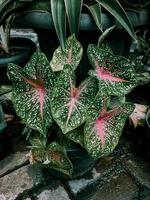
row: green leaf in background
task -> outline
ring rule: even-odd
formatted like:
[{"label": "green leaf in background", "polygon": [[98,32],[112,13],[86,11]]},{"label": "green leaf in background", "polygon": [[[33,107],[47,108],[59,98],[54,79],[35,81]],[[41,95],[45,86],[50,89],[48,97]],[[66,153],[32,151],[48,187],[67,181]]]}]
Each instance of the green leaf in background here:
[{"label": "green leaf in background", "polygon": [[75,78],[75,77],[72,72],[68,72],[68,71],[72,70],[67,68],[62,71],[60,76],[55,84],[56,86],[53,91],[53,95],[51,101],[51,107],[52,115],[54,119],[60,127],[63,133],[65,134],[70,131],[78,127],[82,124],[83,124],[86,118],[87,108],[92,105],[92,100],[93,100],[98,90],[98,85],[97,81],[94,77],[90,77],[85,80],[79,87],[76,87]]},{"label": "green leaf in background", "polygon": [[114,95],[119,96],[124,95],[130,92],[137,84],[137,80],[135,72],[133,65],[131,61],[124,57],[111,54],[110,51],[106,51],[97,47],[94,45],[89,45],[88,50],[88,56],[90,61],[92,65],[95,69],[90,71],[89,74],[96,77],[99,81],[99,89],[103,91],[109,95]]},{"label": "green leaf in background", "polygon": [[65,4],[66,11],[69,24],[71,34],[75,34],[76,38],[78,35],[79,27],[80,19],[81,11],[83,3],[83,0],[64,0]]},{"label": "green leaf in background", "polygon": [[82,126],[78,127],[78,128],[71,131],[66,134],[66,138],[67,137],[74,142],[80,144],[83,148],[84,146],[84,130],[83,126]]},{"label": "green leaf in background", "polygon": [[75,70],[79,64],[83,54],[83,49],[79,41],[76,40],[75,35],[72,35],[66,40],[65,47],[64,51],[59,47],[55,50],[51,61],[50,64],[51,67],[53,71],[59,71],[63,70],[64,66],[64,65],[68,64],[73,68],[71,69]]},{"label": "green leaf in background", "polygon": [[30,141],[32,145],[30,148],[31,148],[31,151],[29,156],[29,160],[31,164],[43,164],[46,168],[53,169],[54,169],[68,175],[69,176],[71,176],[73,169],[73,167],[68,157],[64,148],[57,143],[55,142],[53,142],[47,146],[46,145],[46,140],[43,138],[39,137],[35,136],[37,137],[32,137],[31,136]]},{"label": "green leaf in background", "polygon": [[37,130],[42,134],[46,136],[47,131],[50,126],[51,126],[52,122],[52,120],[50,108],[50,98],[53,86],[54,79],[54,75],[52,71],[51,70],[49,63],[46,57],[43,53],[37,52],[35,52],[28,64],[22,69],[22,68],[14,64],[9,64],[8,69],[8,74],[10,79],[13,83],[13,88],[12,92],[13,96],[13,104],[17,114],[22,120],[26,124],[33,129]]},{"label": "green leaf in background", "polygon": [[126,13],[121,5],[118,0],[95,0],[99,3],[114,16],[126,30],[131,36],[134,40],[135,38],[135,34],[131,23]]},{"label": "green leaf in background", "polygon": [[126,103],[126,104],[120,106],[115,108],[112,110],[107,111],[105,107],[101,107],[100,111],[92,110],[91,111],[95,117],[93,117],[93,121],[88,121],[86,122],[84,131],[85,135],[84,142],[85,140],[85,146],[87,150],[92,157],[97,159],[97,158],[108,155],[108,154],[112,153],[112,152],[117,145],[121,134],[125,123],[128,116],[133,112],[134,108],[134,106]]},{"label": "green leaf in background", "polygon": [[48,168],[54,169],[61,172],[69,176],[71,176],[73,171],[73,167],[71,162],[70,161],[64,148],[57,143],[55,142],[51,143],[48,147],[47,154],[47,159],[44,164],[47,165],[47,169]]},{"label": "green leaf in background", "polygon": [[99,38],[98,43],[98,47],[102,44],[105,38],[113,31],[116,26],[115,24],[114,26],[110,27],[103,32]]},{"label": "green leaf in background", "polygon": [[50,1],[51,5],[51,8],[52,16],[56,32],[59,39],[62,50],[66,49],[65,48],[65,44],[66,30],[66,13],[65,9],[64,0],[52,0]]},{"label": "green leaf in background", "polygon": [[102,27],[101,16],[101,5],[98,3],[92,5],[91,6],[84,4],[89,10],[91,13],[94,19],[95,23],[100,30],[101,31],[102,31]]}]

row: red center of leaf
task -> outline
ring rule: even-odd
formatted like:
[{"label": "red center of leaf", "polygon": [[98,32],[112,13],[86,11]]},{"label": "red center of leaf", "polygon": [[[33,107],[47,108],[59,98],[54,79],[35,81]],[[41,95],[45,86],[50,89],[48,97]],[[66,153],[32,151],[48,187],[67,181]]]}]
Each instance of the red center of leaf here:
[{"label": "red center of leaf", "polygon": [[[98,61],[95,61],[96,69],[96,74],[97,72],[96,76],[99,78],[100,78],[105,81],[114,82],[127,82],[127,80],[125,80],[122,78],[117,77],[115,74],[119,72],[115,71],[117,72],[111,72],[111,70],[114,65],[115,64],[110,65],[110,67],[108,68],[104,66],[99,66]],[[108,62],[106,59],[105,64],[108,64]]]},{"label": "red center of leaf", "polygon": [[71,89],[71,98],[77,98],[79,90],[77,89],[79,88],[73,87]]},{"label": "red center of leaf", "polygon": [[68,57],[66,62],[68,63],[66,64],[71,64],[72,62],[72,49],[73,48],[69,49],[68,53]]},{"label": "red center of leaf", "polygon": [[44,105],[46,94],[46,90],[44,86],[44,80],[43,82],[42,78],[39,77],[38,79],[29,79],[25,77],[23,77],[24,80],[33,87],[34,90],[35,88],[34,100],[35,98],[37,102],[38,101],[40,105],[40,113],[42,120],[43,118]]},{"label": "red center of leaf", "polygon": [[117,108],[113,110],[111,110],[107,112],[105,108],[103,108],[99,115],[99,116],[95,123],[94,130],[96,133],[98,137],[99,138],[100,138],[102,145],[102,147],[103,149],[106,142],[106,138],[107,132],[109,128],[109,120],[113,117],[119,114],[123,111],[121,108]]},{"label": "red center of leaf", "polygon": [[75,110],[80,113],[79,108],[78,110],[78,106],[83,106],[81,102],[79,102],[80,97],[81,98],[80,96],[82,92],[85,88],[86,87],[83,87],[80,89],[73,86],[72,81],[71,79],[70,82],[70,88],[69,97],[67,98],[69,101],[67,104],[68,109],[68,113],[66,125],[68,124],[69,119],[70,119],[72,114],[74,111]]}]

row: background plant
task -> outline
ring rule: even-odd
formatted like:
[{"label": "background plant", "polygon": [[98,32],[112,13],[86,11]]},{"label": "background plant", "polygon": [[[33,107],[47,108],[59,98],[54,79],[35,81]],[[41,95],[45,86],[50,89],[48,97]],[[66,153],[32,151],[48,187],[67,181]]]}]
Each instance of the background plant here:
[{"label": "background plant", "polygon": [[[118,0],[109,1],[105,0],[100,0],[88,1],[78,0],[80,1],[72,0],[69,1],[65,0],[51,0],[50,2],[51,8],[51,12],[56,32],[58,36],[62,49],[64,49],[65,45],[66,31],[66,15],[68,21],[70,32],[71,34],[75,34],[76,38],[78,35],[81,13],[83,6],[87,7],[88,9],[91,13],[97,26],[103,34],[104,35],[106,34],[105,33],[102,26],[102,17],[101,19],[102,11],[101,6],[114,16],[117,21],[126,29],[131,36],[135,39],[135,36],[133,28],[129,19],[125,11],[121,5]],[[111,31],[111,29],[108,30]]]}]

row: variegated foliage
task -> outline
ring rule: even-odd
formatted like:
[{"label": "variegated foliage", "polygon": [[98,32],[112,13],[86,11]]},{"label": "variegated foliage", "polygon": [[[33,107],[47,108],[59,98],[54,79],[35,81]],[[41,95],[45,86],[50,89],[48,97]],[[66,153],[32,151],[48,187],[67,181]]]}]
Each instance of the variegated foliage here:
[{"label": "variegated foliage", "polygon": [[34,164],[39,163],[44,164],[45,167],[48,168],[54,169],[68,175],[69,176],[71,176],[73,169],[73,167],[70,161],[67,156],[65,149],[57,143],[55,142],[50,143],[47,147],[46,145],[47,144],[43,142],[44,139],[40,137],[31,137],[30,140],[31,145],[32,143],[31,150],[29,157],[30,163]]},{"label": "variegated foliage", "polygon": [[128,93],[137,85],[137,81],[135,72],[132,64],[130,60],[126,59],[125,57],[114,55],[109,51],[104,50],[103,48],[99,48],[94,45],[89,45],[88,50],[88,56],[91,63],[94,68],[94,70],[92,70],[88,73],[92,76],[95,76],[99,81],[99,87],[101,91],[103,91],[109,95],[114,95],[118,96],[127,94]]},{"label": "variegated foliage", "polygon": [[106,102],[109,100],[107,99],[98,98],[100,99],[96,99],[95,109],[94,107],[90,109],[89,110],[89,117],[87,121],[86,122],[84,129],[84,138],[85,146],[90,155],[95,158],[98,158],[102,156],[105,156],[111,153],[114,149],[118,143],[123,128],[127,118],[132,112],[134,108],[135,107],[131,104],[126,103],[122,105],[117,106],[110,110],[107,110]]},{"label": "variegated foliage", "polygon": [[[34,137],[31,142],[32,146],[32,152],[30,157],[33,162],[40,162],[50,168],[56,169],[69,175],[72,173],[72,166],[63,147],[59,144],[55,142],[50,142],[46,140],[46,134],[53,121],[56,122],[65,136],[76,143],[87,149],[87,150],[92,157],[97,158],[111,153],[117,144],[127,117],[132,113],[133,106],[129,104],[121,103],[113,108],[110,104],[111,103],[110,99],[111,95],[119,96],[124,95],[129,92],[135,87],[137,83],[135,73],[130,61],[123,57],[113,55],[109,48],[105,47],[105,45],[99,48],[93,45],[88,46],[88,55],[91,63],[95,69],[90,71],[90,76],[85,79],[79,86],[76,82],[76,77],[74,71],[79,63],[82,56],[82,48],[80,44],[73,35],[67,39],[65,51],[63,53],[60,47],[54,53],[52,60],[50,64],[44,54],[39,52],[34,53],[34,54],[29,62],[23,69],[15,64],[9,64],[8,69],[8,75],[13,84],[13,104],[18,115],[27,126],[40,132],[39,137],[42,135],[42,141]],[[31,133],[29,137],[33,137]]]},{"label": "variegated foliage", "polygon": [[53,71],[59,71],[63,70],[64,66],[64,65],[68,64],[73,68],[71,69],[75,70],[79,64],[80,61],[82,57],[83,51],[83,49],[79,41],[78,42],[73,34],[72,36],[67,39],[65,45],[65,47],[64,52],[60,46],[56,49],[54,53],[51,61],[50,64]]},{"label": "variegated foliage", "polygon": [[97,81],[94,77],[87,78],[84,82],[83,81],[79,87],[76,87],[75,75],[73,71],[70,67],[71,66],[66,66],[64,70],[60,73],[59,77],[56,82],[55,85],[51,102],[51,107],[52,115],[54,119],[60,127],[64,134],[76,128],[85,122],[87,111],[88,108],[92,106],[93,102],[93,100],[98,90],[97,85],[98,87]]},{"label": "variegated foliage", "polygon": [[21,117],[22,121],[32,128],[39,131],[41,133],[46,136],[47,131],[50,126],[51,126],[52,122],[52,120],[50,108],[50,99],[52,91],[54,79],[54,73],[51,71],[49,63],[45,55],[42,53],[36,52],[32,57],[30,61],[23,69],[20,67],[14,64],[9,64],[8,69],[8,73],[9,77],[13,84],[13,92],[12,90],[13,98],[13,103],[16,111],[19,117]]}]

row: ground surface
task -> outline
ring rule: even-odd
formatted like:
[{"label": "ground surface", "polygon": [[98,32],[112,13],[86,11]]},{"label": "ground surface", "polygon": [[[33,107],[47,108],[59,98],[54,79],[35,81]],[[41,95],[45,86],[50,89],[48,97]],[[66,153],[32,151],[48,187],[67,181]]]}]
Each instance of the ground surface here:
[{"label": "ground surface", "polygon": [[97,163],[93,169],[83,176],[79,178],[72,180],[61,180],[54,178],[52,174],[37,166],[33,166],[29,165],[26,155],[29,152],[18,152],[7,157],[0,162],[0,200],[89,200],[150,200],[150,175],[149,171],[150,167],[150,164],[142,159],[140,156],[136,156],[132,154],[128,146],[124,140],[123,143],[118,145],[116,149],[113,154],[108,157],[100,159]]}]

